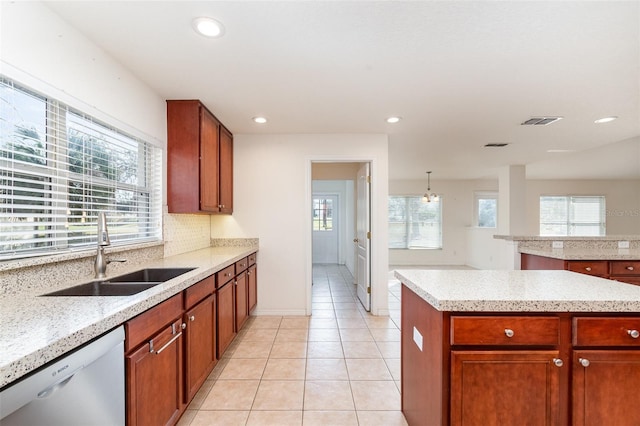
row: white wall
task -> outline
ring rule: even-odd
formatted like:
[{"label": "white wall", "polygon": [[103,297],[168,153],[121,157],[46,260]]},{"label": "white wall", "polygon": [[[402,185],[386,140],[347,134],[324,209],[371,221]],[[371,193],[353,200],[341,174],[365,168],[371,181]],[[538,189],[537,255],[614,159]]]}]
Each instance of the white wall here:
[{"label": "white wall", "polygon": [[343,161],[372,162],[372,310],[373,314],[387,314],[387,269],[388,261],[387,238],[388,150],[387,135],[255,135],[241,134],[234,137],[234,215],[229,217],[212,216],[212,237],[258,237],[260,241],[259,262],[259,289],[257,314],[309,314],[311,309],[311,224],[309,210],[311,199],[311,161],[339,162]]}]

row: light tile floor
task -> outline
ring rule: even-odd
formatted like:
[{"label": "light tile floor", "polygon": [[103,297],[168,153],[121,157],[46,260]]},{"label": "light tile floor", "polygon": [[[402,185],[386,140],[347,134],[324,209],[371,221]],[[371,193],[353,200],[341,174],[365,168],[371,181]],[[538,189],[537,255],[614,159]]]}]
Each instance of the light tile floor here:
[{"label": "light tile floor", "polygon": [[354,295],[353,277],[343,265],[314,265],[313,276],[312,317],[251,317],[217,365],[180,420],[179,426],[287,425],[322,426],[360,425],[381,426],[407,425],[400,409],[400,283],[394,280],[389,281],[389,317],[372,316],[364,310]]}]

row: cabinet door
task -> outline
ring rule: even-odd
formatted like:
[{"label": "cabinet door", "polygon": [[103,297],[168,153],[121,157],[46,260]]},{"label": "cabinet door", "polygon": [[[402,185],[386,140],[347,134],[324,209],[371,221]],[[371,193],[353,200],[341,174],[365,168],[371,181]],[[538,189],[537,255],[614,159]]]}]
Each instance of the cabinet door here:
[{"label": "cabinet door", "polygon": [[257,304],[257,265],[253,263],[249,268],[247,272],[248,288],[248,306],[249,312],[253,311],[253,310]]},{"label": "cabinet door", "polygon": [[219,212],[219,123],[205,108],[200,108],[201,119],[200,124],[200,210],[210,212]]},{"label": "cabinet door", "polygon": [[220,194],[219,198],[220,202],[220,213],[232,214],[233,210],[233,135],[221,126],[220,129],[220,156],[219,163],[220,167],[219,176],[219,184]]},{"label": "cabinet door", "polygon": [[185,399],[185,403],[191,400],[216,364],[215,331],[215,299],[214,294],[210,296],[185,313],[184,323],[186,324],[185,332],[185,382],[186,386]]},{"label": "cabinet door", "polygon": [[127,372],[126,386],[127,410],[127,426],[145,426],[171,425],[176,423],[184,406],[182,395],[183,384],[182,367],[182,343],[181,320],[177,320],[154,336],[150,341],[125,357]]},{"label": "cabinet door", "polygon": [[219,360],[235,336],[234,321],[235,317],[234,310],[234,288],[233,281],[229,282],[217,290],[217,356]]},{"label": "cabinet door", "polygon": [[235,309],[236,331],[240,331],[248,316],[248,281],[246,272],[243,272],[236,276],[234,283],[235,287]]},{"label": "cabinet door", "polygon": [[636,350],[625,351],[621,350],[574,350],[572,391],[573,409],[573,422],[575,426],[589,425],[598,426],[602,425],[631,426],[640,425],[640,393],[637,388],[640,381],[640,351]]},{"label": "cabinet door", "polygon": [[517,425],[521,424],[534,425],[558,425],[560,403],[559,380],[562,367],[557,367],[553,360],[558,357],[558,351],[452,351],[451,368],[451,425]]}]

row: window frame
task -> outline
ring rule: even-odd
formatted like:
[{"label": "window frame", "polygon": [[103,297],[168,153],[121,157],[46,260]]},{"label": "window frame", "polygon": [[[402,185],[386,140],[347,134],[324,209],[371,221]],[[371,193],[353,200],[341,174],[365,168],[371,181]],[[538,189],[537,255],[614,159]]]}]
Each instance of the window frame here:
[{"label": "window frame", "polygon": [[[499,193],[496,191],[475,191],[474,194],[474,213],[473,222],[475,227],[483,229],[498,229],[499,198]],[[495,214],[495,226],[480,226],[480,208],[479,204],[480,200],[486,200],[495,200],[496,207]]]},{"label": "window frame", "polygon": [[[606,195],[551,195],[547,194],[539,196],[539,232],[540,236],[604,236],[606,235]],[[581,222],[572,221],[572,206],[578,203],[573,203],[572,200],[582,198],[597,198],[601,200],[599,206],[600,222]],[[542,205],[543,198],[564,198],[566,206],[566,217],[556,220],[543,222],[542,213]],[[599,235],[575,233],[571,231],[581,228],[575,224],[580,224],[584,225],[584,223],[599,227]],[[566,228],[566,233],[562,234],[547,233],[543,233],[543,224],[552,225],[564,225]]]},{"label": "window frame", "polygon": [[[430,203],[438,204],[438,220],[439,230],[438,228],[439,240],[437,246],[433,247],[413,245],[410,244],[410,238],[407,236],[410,234],[412,224],[416,222],[410,220],[409,207],[411,199],[417,199],[422,205],[423,195],[414,194],[410,195],[402,195],[390,194],[388,197],[389,205],[391,205],[391,198],[403,198],[405,202],[405,211],[406,219],[398,223],[404,223],[405,233],[405,242],[404,247],[391,247],[391,238],[388,239],[388,249],[393,250],[443,250],[443,198],[440,194],[437,201],[433,201]],[[390,211],[387,214],[387,221],[390,230],[392,227],[392,223],[397,223],[390,220]]]}]

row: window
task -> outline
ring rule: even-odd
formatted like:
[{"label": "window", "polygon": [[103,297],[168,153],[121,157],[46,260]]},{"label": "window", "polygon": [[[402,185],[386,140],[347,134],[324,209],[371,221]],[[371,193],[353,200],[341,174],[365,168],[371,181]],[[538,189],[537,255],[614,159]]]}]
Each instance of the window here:
[{"label": "window", "polygon": [[486,228],[497,228],[498,200],[498,194],[495,192],[477,192],[475,195],[475,219],[474,221],[477,227]]},{"label": "window", "polygon": [[442,196],[436,201],[427,203],[422,201],[422,196],[389,196],[389,248],[406,249],[422,248],[427,249],[437,249],[442,248],[442,235],[441,212]]},{"label": "window", "polygon": [[160,214],[161,153],[159,149],[141,140],[126,134],[56,100],[17,85],[9,79],[0,76],[0,259],[18,258],[83,248],[96,243],[97,214],[101,211],[106,211],[111,240],[113,244],[161,240]]},{"label": "window", "polygon": [[324,198],[313,198],[313,231],[329,231],[333,230],[333,200]]},{"label": "window", "polygon": [[540,235],[545,236],[601,236],[605,235],[605,196],[540,196]]}]

